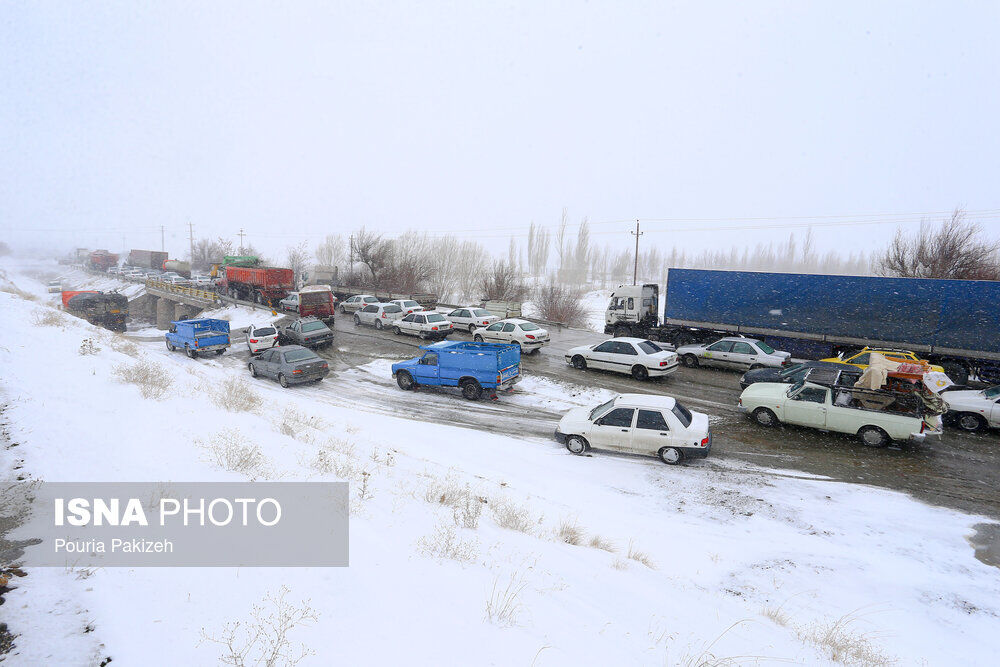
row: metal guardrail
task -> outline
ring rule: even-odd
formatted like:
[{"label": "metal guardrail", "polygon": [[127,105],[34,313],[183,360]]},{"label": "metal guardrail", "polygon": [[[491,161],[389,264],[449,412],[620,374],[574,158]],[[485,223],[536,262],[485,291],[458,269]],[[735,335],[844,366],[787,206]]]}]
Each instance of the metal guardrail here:
[{"label": "metal guardrail", "polygon": [[215,292],[187,286],[176,285],[171,283],[152,279],[145,279],[145,285],[149,288],[164,292],[187,296],[191,298],[199,299],[207,301],[211,303],[217,303],[220,301],[219,296]]}]

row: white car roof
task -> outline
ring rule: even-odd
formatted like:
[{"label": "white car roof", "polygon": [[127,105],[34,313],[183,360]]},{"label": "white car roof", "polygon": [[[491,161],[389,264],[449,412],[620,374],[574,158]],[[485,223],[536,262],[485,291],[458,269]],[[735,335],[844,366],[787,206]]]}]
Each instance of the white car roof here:
[{"label": "white car roof", "polygon": [[610,338],[601,342],[616,341],[626,342],[633,343],[637,343],[646,342],[650,339],[643,338],[631,337],[617,337],[615,338]]},{"label": "white car roof", "polygon": [[615,398],[615,406],[643,408],[649,408],[663,410],[672,410],[677,401],[672,397],[660,395],[638,394],[622,394]]},{"label": "white car roof", "polygon": [[526,320],[519,318],[509,318],[502,320],[502,322],[515,324],[532,323]]},{"label": "white car roof", "polygon": [[728,337],[722,338],[715,342],[727,341],[740,342],[751,342],[756,343],[760,342],[759,339],[756,339],[739,336],[734,337]]}]

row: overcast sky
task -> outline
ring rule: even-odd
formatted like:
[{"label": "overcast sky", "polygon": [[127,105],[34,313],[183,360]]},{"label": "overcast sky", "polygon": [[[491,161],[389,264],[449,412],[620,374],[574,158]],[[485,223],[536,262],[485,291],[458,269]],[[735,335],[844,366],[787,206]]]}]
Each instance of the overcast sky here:
[{"label": "overcast sky", "polygon": [[644,219],[644,242],[702,248],[780,239],[812,222],[819,246],[858,250],[886,242],[894,224],[860,224],[894,219],[912,226],[924,215],[965,205],[994,233],[1000,233],[1000,83],[998,79],[1000,3],[533,2],[116,3],[5,2],[0,9],[0,232],[15,243],[158,248],[163,224],[168,251],[186,254],[188,221],[199,236],[235,238],[241,226],[255,245],[273,249],[366,225],[391,233],[413,228],[473,235],[504,249],[510,234],[525,235],[530,221],[555,226],[565,206],[574,224],[587,215],[601,243],[629,244],[628,219]]}]

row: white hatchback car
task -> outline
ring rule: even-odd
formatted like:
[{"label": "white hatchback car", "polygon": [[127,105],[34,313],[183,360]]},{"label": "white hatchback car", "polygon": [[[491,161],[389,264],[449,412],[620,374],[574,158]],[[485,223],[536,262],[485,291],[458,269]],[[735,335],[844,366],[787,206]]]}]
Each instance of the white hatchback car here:
[{"label": "white hatchback car", "polygon": [[555,433],[556,439],[564,444],[571,453],[581,455],[591,448],[657,456],[666,464],[677,464],[685,458],[705,458],[711,450],[711,437],[707,415],[689,410],[672,397],[660,395],[622,394],[595,408],[576,408],[567,413],[560,421]]},{"label": "white hatchback car", "polygon": [[484,309],[475,307],[457,308],[445,316],[458,328],[467,329],[470,334],[474,333],[475,329],[481,327],[486,327],[499,321],[500,317],[491,313]]},{"label": "white hatchback car", "polygon": [[278,345],[278,330],[272,325],[250,325],[245,331],[248,349],[251,355],[255,355],[260,353],[265,350]]},{"label": "white hatchback car", "polygon": [[945,417],[945,422],[971,432],[983,430],[989,427],[1000,428],[1000,384],[981,390],[958,390],[948,391],[941,394],[942,398],[948,403],[949,410]]},{"label": "white hatchback car", "polygon": [[510,318],[492,324],[487,327],[475,329],[474,334],[474,341],[481,342],[512,343],[519,344],[523,351],[530,353],[538,350],[549,341],[549,334],[546,330],[531,322],[522,319]]},{"label": "white hatchback car", "polygon": [[390,303],[375,303],[366,305],[366,306],[354,313],[354,321],[355,325],[359,325],[363,324],[372,326],[380,330],[392,326],[395,322],[403,317],[402,309],[397,305]]},{"label": "white hatchback car", "polygon": [[684,365],[692,368],[700,365],[742,370],[770,367],[781,367],[790,363],[790,353],[775,350],[761,340],[738,337],[726,337],[710,344],[681,346],[675,350]]},{"label": "white hatchback car", "polygon": [[400,299],[398,300],[391,300],[390,303],[400,306],[402,312],[406,315],[416,312],[420,312],[426,310],[417,301],[405,299]]},{"label": "white hatchback car", "polygon": [[571,348],[565,355],[566,361],[581,370],[592,368],[613,371],[632,375],[636,380],[645,380],[651,377],[662,377],[674,373],[679,367],[678,357],[676,353],[664,349],[655,343],[646,339],[622,337],[610,339],[594,345]]},{"label": "white hatchback car", "polygon": [[375,296],[369,295],[357,295],[349,298],[342,302],[339,307],[342,314],[353,313],[365,307],[366,305],[379,303],[379,300]]},{"label": "white hatchback car", "polygon": [[395,321],[392,328],[394,333],[398,335],[403,333],[418,336],[423,339],[433,338],[438,339],[444,339],[454,331],[453,324],[445,318],[444,314],[431,312],[417,312],[406,315]]}]

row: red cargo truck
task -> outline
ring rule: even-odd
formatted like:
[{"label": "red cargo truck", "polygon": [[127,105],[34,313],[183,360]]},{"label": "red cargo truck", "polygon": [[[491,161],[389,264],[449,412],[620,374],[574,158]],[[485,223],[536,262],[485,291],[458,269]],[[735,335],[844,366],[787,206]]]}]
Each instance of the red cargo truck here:
[{"label": "red cargo truck", "polygon": [[219,291],[235,299],[249,300],[261,304],[266,304],[272,307],[294,289],[294,274],[292,269],[269,267],[248,267],[226,266],[225,275],[218,285]]}]

